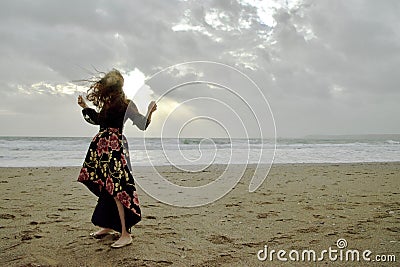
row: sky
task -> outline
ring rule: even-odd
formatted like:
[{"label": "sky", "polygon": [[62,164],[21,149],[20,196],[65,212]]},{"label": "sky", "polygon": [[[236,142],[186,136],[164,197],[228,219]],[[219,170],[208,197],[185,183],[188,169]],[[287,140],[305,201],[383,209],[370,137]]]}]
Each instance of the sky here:
[{"label": "sky", "polygon": [[[208,0],[202,1],[165,0],[63,1],[44,0],[26,1],[2,0],[0,4],[0,120],[2,136],[91,136],[99,130],[83,120],[76,98],[87,90],[87,84],[75,81],[94,77],[96,70],[106,72],[115,67],[124,74],[126,94],[136,102],[141,112],[145,113],[149,100],[157,100],[158,107],[146,136],[251,137],[272,137],[275,133],[279,137],[301,137],[309,135],[400,134],[400,77],[398,70],[400,63],[400,2],[396,0],[371,1],[351,0],[319,1]],[[125,126],[129,135],[140,136],[144,134],[131,126]],[[179,88],[169,90],[183,83]]]}]

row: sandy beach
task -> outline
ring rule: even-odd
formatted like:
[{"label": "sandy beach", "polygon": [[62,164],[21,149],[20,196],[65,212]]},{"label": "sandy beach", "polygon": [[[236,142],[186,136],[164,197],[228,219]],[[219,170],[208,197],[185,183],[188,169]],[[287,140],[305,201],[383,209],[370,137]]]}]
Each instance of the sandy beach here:
[{"label": "sandy beach", "polygon": [[[144,219],[133,228],[134,244],[120,249],[111,249],[110,245],[118,236],[113,234],[101,240],[92,239],[88,234],[97,228],[89,222],[97,199],[81,184],[76,181],[79,167],[23,168],[1,168],[0,177],[0,266],[7,266],[294,266],[344,266],[398,266],[400,259],[400,163],[356,163],[352,164],[291,164],[273,165],[267,179],[255,193],[248,193],[248,187],[254,166],[249,166],[239,184],[227,195],[214,203],[196,208],[178,208],[161,203],[147,195],[139,188],[139,195]],[[285,251],[311,249],[318,253],[330,247],[337,249],[336,241],[342,238],[347,241],[346,249],[371,250],[371,260],[377,255],[396,255],[396,263],[358,262],[330,261],[327,255],[322,262],[309,262],[279,261],[275,254],[272,262],[268,259],[260,261],[256,254],[266,246],[270,249]],[[170,167],[158,167],[159,171],[174,182],[192,186],[214,180],[225,167],[217,164],[198,174],[187,174]],[[145,179],[148,172],[144,166],[134,170],[135,179]]]}]

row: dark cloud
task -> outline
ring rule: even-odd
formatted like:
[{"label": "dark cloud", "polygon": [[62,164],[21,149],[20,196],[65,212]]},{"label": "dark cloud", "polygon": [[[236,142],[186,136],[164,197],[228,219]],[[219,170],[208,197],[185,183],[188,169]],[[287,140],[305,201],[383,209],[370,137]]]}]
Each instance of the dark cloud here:
[{"label": "dark cloud", "polygon": [[[400,132],[398,101],[400,97],[398,86],[400,79],[397,70],[400,60],[400,39],[399,22],[400,5],[398,1],[303,1],[291,8],[286,7],[278,8],[274,16],[276,24],[272,29],[258,17],[256,8],[241,1],[210,0],[206,1],[151,0],[147,1],[41,1],[2,1],[0,5],[0,55],[2,59],[0,66],[0,93],[1,99],[0,122],[8,127],[2,134],[20,134],[21,128],[12,122],[16,120],[37,135],[47,135],[54,119],[54,113],[58,114],[57,127],[50,130],[53,135],[86,135],[80,127],[80,115],[73,96],[54,95],[49,92],[38,94],[30,86],[39,82],[64,84],[69,81],[89,77],[93,67],[106,71],[114,67],[126,70],[137,68],[147,75],[169,65],[192,60],[214,60],[238,67],[257,82],[267,97],[273,109],[280,135],[289,136],[319,133],[333,134],[350,133],[375,133]],[[245,83],[237,82],[242,97],[252,99],[251,90],[246,90]],[[224,78],[227,82],[235,83],[235,79],[230,79],[218,71],[207,75],[212,79]],[[190,89],[176,96],[176,100],[190,98]],[[46,124],[31,123],[37,120]],[[25,88],[25,92],[21,93],[20,87]]]}]

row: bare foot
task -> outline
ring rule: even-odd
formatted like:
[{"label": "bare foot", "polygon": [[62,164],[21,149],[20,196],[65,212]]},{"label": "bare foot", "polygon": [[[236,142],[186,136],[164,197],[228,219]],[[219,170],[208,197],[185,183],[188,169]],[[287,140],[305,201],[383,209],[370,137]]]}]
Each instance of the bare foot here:
[{"label": "bare foot", "polygon": [[119,248],[130,244],[132,243],[132,239],[131,235],[121,235],[121,236],[116,242],[111,245],[111,247],[115,248]]},{"label": "bare foot", "polygon": [[109,228],[101,228],[99,231],[91,233],[90,236],[91,236],[97,239],[100,239],[106,235],[111,233],[112,231],[113,233],[113,230]]},{"label": "bare foot", "polygon": [[102,235],[107,234],[113,231],[112,229],[108,228],[102,228],[98,231],[94,233],[97,235]]}]

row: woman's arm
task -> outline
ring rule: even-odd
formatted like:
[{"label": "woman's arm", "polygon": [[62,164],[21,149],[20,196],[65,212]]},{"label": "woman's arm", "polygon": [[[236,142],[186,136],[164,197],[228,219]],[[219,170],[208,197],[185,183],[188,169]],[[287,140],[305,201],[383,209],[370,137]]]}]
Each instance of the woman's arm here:
[{"label": "woman's arm", "polygon": [[140,130],[146,130],[151,121],[151,117],[153,112],[156,110],[157,106],[155,102],[155,101],[150,102],[146,116],[144,116],[140,114],[135,104],[131,101],[130,102],[128,108],[128,118],[132,119],[133,124],[137,126]]},{"label": "woman's arm", "polygon": [[88,123],[96,125],[99,125],[99,118],[98,120],[99,115],[100,114],[93,109],[88,106],[81,95],[79,95],[78,98],[78,105],[82,107],[83,108],[82,113],[84,118]]}]

